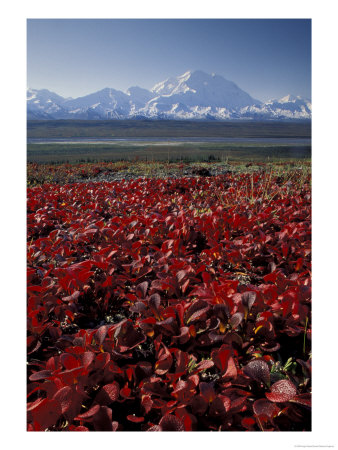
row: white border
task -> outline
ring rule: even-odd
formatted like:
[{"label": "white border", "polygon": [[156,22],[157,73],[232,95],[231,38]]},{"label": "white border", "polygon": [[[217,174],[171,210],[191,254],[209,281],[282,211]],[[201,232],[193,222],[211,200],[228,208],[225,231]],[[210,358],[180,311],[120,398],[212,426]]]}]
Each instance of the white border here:
[{"label": "white border", "polygon": [[[18,445],[27,449],[58,448],[72,448],[91,449],[100,445],[124,446],[148,449],[154,446],[198,449],[212,446],[266,449],[286,449],[301,445],[332,445],[336,443],[334,410],[336,387],[334,333],[337,317],[335,308],[336,296],[337,219],[337,182],[336,131],[337,79],[334,64],[336,57],[336,15],[333,9],[333,2],[303,1],[286,0],[282,2],[254,1],[221,2],[214,0],[198,4],[194,1],[173,0],[162,5],[157,1],[118,1],[59,0],[55,2],[14,0],[1,5],[1,108],[2,133],[6,136],[2,146],[1,209],[1,241],[5,248],[1,253],[2,294],[1,303],[1,389],[1,419],[3,442],[7,438],[11,446]],[[313,296],[314,330],[313,348],[314,356],[314,390],[313,431],[308,433],[119,433],[53,433],[25,433],[25,381],[24,376],[25,340],[25,211],[26,135],[25,131],[26,57],[26,18],[311,18],[313,22],[313,199],[313,226],[314,230],[313,253],[314,287]]]}]

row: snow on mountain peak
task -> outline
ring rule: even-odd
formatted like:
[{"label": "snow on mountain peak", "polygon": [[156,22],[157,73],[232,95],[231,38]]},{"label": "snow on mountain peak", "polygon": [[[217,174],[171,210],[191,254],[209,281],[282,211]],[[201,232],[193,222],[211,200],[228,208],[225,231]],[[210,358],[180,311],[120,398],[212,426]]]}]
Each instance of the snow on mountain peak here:
[{"label": "snow on mountain peak", "polygon": [[176,77],[170,77],[158,83],[150,90],[145,89],[134,85],[124,92],[110,88],[106,88],[79,98],[64,98],[48,90],[27,89],[27,118],[62,119],[72,118],[87,119],[124,119],[136,117],[146,117],[154,119],[208,119],[213,118],[217,120],[238,119],[254,119],[258,120],[283,119],[311,119],[311,101],[297,96],[289,95],[263,103],[253,98],[234,83],[215,73],[209,74],[200,70],[188,71]]},{"label": "snow on mountain peak", "polygon": [[176,78],[186,81],[189,79],[192,73],[192,71],[188,70],[190,71],[188,71],[181,75]]},{"label": "snow on mountain peak", "polygon": [[302,98],[299,96],[295,96],[291,94],[289,94],[278,100],[280,104],[281,103],[295,102],[300,99]]},{"label": "snow on mountain peak", "polygon": [[151,92],[152,92],[159,95],[165,95],[169,94],[176,85],[177,83],[177,79],[173,77],[170,77],[163,81],[156,84],[151,90]]}]

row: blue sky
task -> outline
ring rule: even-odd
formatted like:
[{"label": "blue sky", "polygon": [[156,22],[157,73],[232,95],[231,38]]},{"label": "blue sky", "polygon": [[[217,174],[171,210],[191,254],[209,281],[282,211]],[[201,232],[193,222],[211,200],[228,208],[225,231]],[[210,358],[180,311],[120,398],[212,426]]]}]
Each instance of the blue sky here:
[{"label": "blue sky", "polygon": [[149,89],[155,84],[171,76],[178,76],[189,70],[200,70],[221,75],[232,81],[255,98],[262,100],[281,97],[289,93],[311,98],[311,21],[304,19],[236,19],[173,19],[111,19],[27,19],[27,86],[38,89],[47,88],[63,96],[77,97],[108,87],[125,91],[128,87],[137,85]]}]

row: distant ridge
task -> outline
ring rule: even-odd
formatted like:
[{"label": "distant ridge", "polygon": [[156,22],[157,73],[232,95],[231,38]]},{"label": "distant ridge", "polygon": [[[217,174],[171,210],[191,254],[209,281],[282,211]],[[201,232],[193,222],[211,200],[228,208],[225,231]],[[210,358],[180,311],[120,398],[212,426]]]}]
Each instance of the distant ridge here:
[{"label": "distant ridge", "polygon": [[206,73],[197,69],[197,71],[188,71],[177,77],[172,77],[158,83],[150,90],[135,86],[131,87],[125,92],[108,87],[94,93],[76,98],[65,98],[46,89],[27,89],[27,119],[91,119],[95,120],[148,118],[152,119],[227,120],[241,119],[250,120],[288,120],[311,119],[312,108],[310,101],[299,96],[286,95],[282,98],[262,102],[253,98],[234,83],[219,75]]}]

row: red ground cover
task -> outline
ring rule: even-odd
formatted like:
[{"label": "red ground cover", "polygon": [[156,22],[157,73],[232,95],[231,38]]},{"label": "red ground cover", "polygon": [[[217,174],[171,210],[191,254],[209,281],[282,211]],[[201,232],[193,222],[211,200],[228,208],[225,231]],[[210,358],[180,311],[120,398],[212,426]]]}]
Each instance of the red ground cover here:
[{"label": "red ground cover", "polygon": [[28,430],[87,431],[126,431],[287,430],[311,430],[311,374],[310,357],[311,335],[311,203],[309,179],[297,183],[263,172],[254,174],[228,174],[215,177],[168,179],[140,179],[127,181],[57,185],[47,184],[28,189],[27,213],[28,373]]}]

